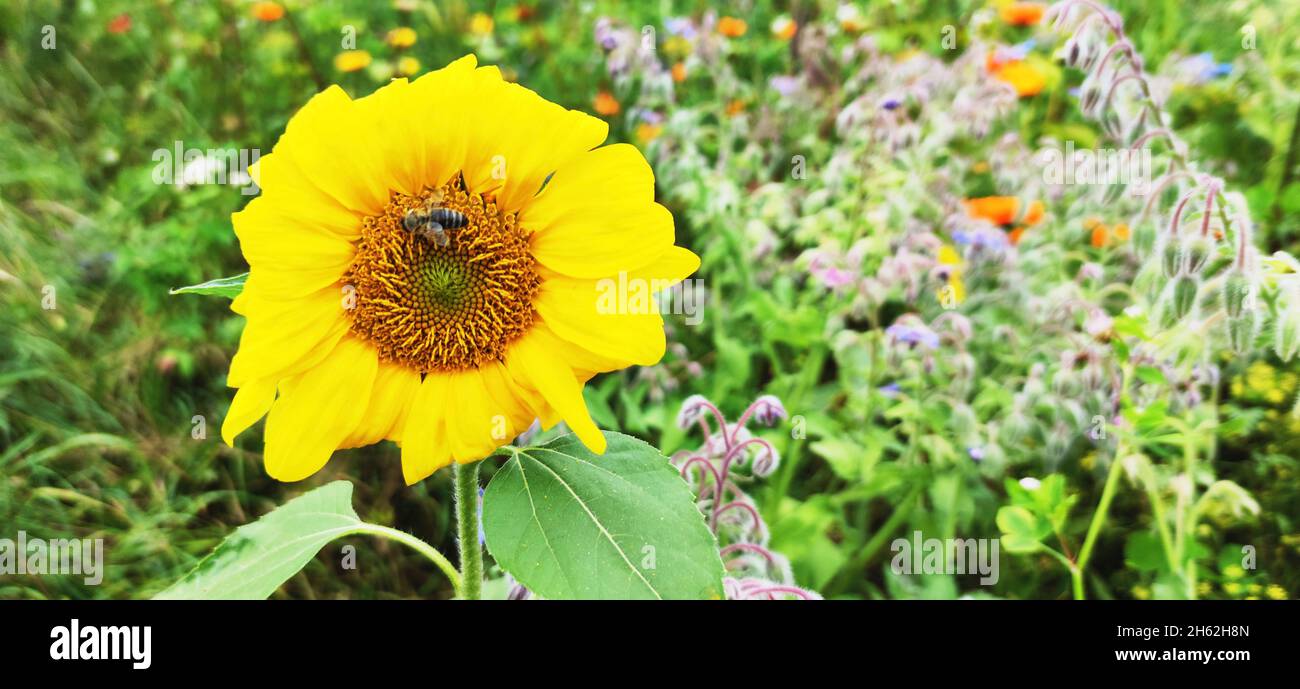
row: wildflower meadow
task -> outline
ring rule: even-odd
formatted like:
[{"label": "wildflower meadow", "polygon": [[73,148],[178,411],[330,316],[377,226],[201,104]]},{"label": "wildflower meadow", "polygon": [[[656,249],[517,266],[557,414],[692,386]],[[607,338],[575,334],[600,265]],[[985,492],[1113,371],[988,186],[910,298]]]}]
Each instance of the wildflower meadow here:
[{"label": "wildflower meadow", "polygon": [[745,0],[727,3],[212,0],[187,2],[11,0],[0,15],[0,599],[745,599],[824,606],[850,600],[1288,600],[1300,596],[1300,2]]}]

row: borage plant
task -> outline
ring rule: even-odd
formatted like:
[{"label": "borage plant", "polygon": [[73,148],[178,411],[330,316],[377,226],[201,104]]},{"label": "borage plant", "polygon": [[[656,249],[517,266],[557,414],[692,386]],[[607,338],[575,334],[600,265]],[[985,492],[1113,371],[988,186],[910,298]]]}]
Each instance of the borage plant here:
[{"label": "borage plant", "polygon": [[[404,480],[415,484],[446,465],[453,465],[460,568],[415,536],[361,521],[350,505],[351,484],[337,481],[308,493],[235,532],[163,597],[265,598],[334,538],[359,533],[387,537],[417,549],[445,573],[462,599],[480,598],[484,574],[480,532],[479,461],[494,454],[506,458],[482,494],[482,536],[497,563],[527,589],[546,598],[721,598],[723,566],[713,536],[678,474],[660,452],[639,440],[598,429],[587,412],[582,385],[597,373],[659,362],[665,351],[663,323],[653,302],[612,306],[598,299],[602,279],[667,287],[695,272],[699,259],[674,243],[673,216],[654,201],[654,176],[642,155],[630,145],[605,145],[605,122],[551,103],[468,57],[413,81],[400,79],[356,101],[334,86],[318,94],[291,120],[277,146],[251,171],[263,193],[232,218],[250,272],[182,291],[233,296],[232,309],[248,319],[227,382],[238,389],[221,430],[228,443],[265,415],[265,466],[270,475],[285,482],[303,480],[323,468],[335,450],[391,440],[400,445]],[[562,421],[574,432],[537,447],[501,447],[537,420],[548,429]]]}]

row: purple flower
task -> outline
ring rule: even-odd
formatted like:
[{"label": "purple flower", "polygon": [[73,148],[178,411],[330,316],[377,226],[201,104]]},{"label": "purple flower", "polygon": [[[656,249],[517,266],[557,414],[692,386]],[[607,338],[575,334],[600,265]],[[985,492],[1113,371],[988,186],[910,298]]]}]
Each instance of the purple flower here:
[{"label": "purple flower", "polygon": [[974,446],[967,449],[968,454],[971,459],[976,462],[981,462],[985,457],[985,452],[982,446]]},{"label": "purple flower", "polygon": [[678,427],[684,429],[689,428],[708,408],[711,404],[706,398],[699,394],[695,394],[688,397],[683,403],[676,420]]},{"label": "purple flower", "polygon": [[878,390],[885,398],[894,399],[899,395],[901,389],[898,383],[894,382],[878,388]]},{"label": "purple flower", "polygon": [[931,350],[938,349],[940,342],[938,335],[924,325],[912,326],[896,323],[886,328],[886,335],[893,343],[906,345],[914,350],[918,345],[925,349]]},{"label": "purple flower", "polygon": [[784,75],[772,76],[769,82],[770,86],[779,93],[783,97],[790,97],[797,92],[800,86],[800,78],[796,76]]},{"label": "purple flower", "polygon": [[669,18],[665,20],[665,27],[671,36],[678,36],[690,40],[695,38],[696,34],[696,29],[693,23],[689,19],[685,18],[676,17],[674,18]]},{"label": "purple flower", "polygon": [[780,400],[775,395],[762,395],[753,404],[753,418],[759,423],[766,426],[773,426],[779,421],[787,418],[788,414]]}]

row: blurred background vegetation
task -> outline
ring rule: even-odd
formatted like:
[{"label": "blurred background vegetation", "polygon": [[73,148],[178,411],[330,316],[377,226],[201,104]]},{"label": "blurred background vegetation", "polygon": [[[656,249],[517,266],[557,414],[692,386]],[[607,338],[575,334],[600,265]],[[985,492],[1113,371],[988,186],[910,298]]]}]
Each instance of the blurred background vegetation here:
[{"label": "blurred background vegetation", "polygon": [[[453,550],[447,471],[407,489],[391,443],[343,452],[304,485],[277,484],[261,468],[259,429],[229,449],[217,433],[232,394],[223,381],[243,323],[223,300],[168,295],[168,288],[246,271],[228,218],[248,200],[235,186],[154,184],[155,149],[271,149],[290,116],[325,84],[339,83],[354,96],[364,95],[398,73],[423,73],[471,51],[554,102],[592,112],[596,95],[612,87],[592,29],[599,17],[662,28],[669,17],[698,16],[710,9],[747,19],[751,46],[735,57],[736,74],[761,86],[796,59],[766,28],[777,16],[833,17],[842,3],[856,5],[884,51],[939,51],[936,38],[947,25],[962,27],[982,4],[955,0],[839,3],[827,0],[767,0],[716,6],[701,2],[431,2],[423,0],[255,3],[236,0],[170,2],[13,0],[0,7],[0,492],[0,537],[105,538],[107,566],[102,586],[86,587],[78,577],[1,577],[0,598],[146,598],[170,583],[233,529],[312,486],[343,477],[355,482],[360,516],[416,534],[448,553]],[[1300,128],[1300,13],[1293,2],[1128,0],[1116,3],[1147,62],[1203,53],[1235,66],[1228,78],[1172,94],[1168,110],[1200,158],[1248,196],[1268,249],[1300,250],[1297,132]],[[595,381],[588,398],[599,423],[647,438],[670,452],[688,441],[671,423],[683,397],[701,391],[732,413],[763,391],[788,399],[834,379],[833,368],[797,374],[813,343],[770,339],[763,309],[731,305],[708,330],[675,329],[677,348],[661,366],[675,372],[696,361],[702,366],[666,385],[653,373],[631,370]],[[1291,538],[1289,559],[1255,583],[1282,581],[1295,597],[1300,500],[1295,460],[1300,434],[1288,413],[1296,395],[1298,369],[1263,360],[1223,382],[1228,403],[1252,415],[1251,433],[1225,439],[1226,448],[1249,459],[1228,470],[1260,500],[1274,540]],[[846,521],[880,524],[889,506],[844,508],[829,497],[851,488],[822,462],[808,461],[776,483],[780,496],[820,506],[769,515],[775,543],[786,549],[802,582],[836,596],[927,595],[881,582],[881,573],[855,557],[863,542],[846,537]],[[356,571],[338,569],[340,543],[333,544],[277,595],[292,598],[449,597],[448,585],[419,558],[384,542],[349,539],[359,549]],[[1019,125],[1028,137],[1077,121],[1061,89],[1020,109]],[[1064,587],[1029,567],[1008,567],[997,593],[1017,597],[1057,597]],[[611,140],[637,141],[637,122],[626,112],[611,115]],[[705,238],[678,212],[678,243],[698,250]],[[1260,49],[1243,56],[1238,26],[1257,25]],[[345,27],[355,27],[357,53],[341,54]],[[413,45],[389,33],[400,26],[414,29]],[[54,27],[56,48],[42,48],[46,27]],[[200,415],[207,433],[194,438]],[[1276,481],[1280,465],[1293,480]]]}]

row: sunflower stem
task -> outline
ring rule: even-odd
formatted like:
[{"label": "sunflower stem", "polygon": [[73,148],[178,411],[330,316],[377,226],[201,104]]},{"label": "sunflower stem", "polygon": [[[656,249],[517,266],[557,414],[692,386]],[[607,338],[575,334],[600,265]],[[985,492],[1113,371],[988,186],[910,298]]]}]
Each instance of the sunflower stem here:
[{"label": "sunflower stem", "polygon": [[481,598],[483,567],[482,549],[479,538],[479,506],[478,461],[467,464],[453,463],[455,490],[455,503],[461,571],[459,597],[465,600],[477,600]]}]

